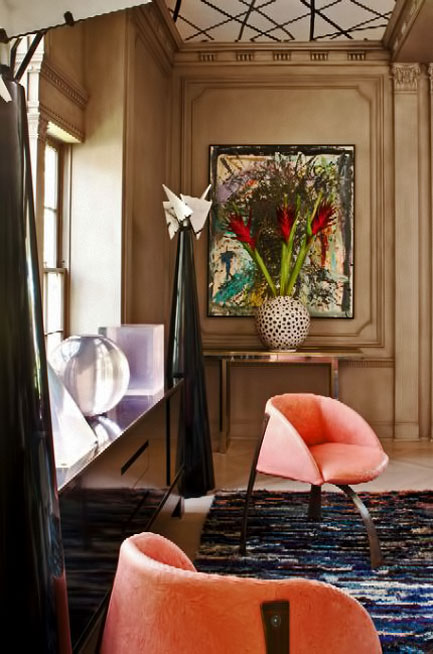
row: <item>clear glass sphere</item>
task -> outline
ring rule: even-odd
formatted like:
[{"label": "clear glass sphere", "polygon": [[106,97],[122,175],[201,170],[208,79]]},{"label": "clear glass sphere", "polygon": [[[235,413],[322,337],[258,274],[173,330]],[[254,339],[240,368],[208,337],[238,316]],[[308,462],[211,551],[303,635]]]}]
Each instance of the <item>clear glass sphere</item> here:
[{"label": "clear glass sphere", "polygon": [[130,374],[127,358],[118,346],[108,338],[97,335],[70,336],[62,342],[53,350],[50,356],[50,363],[85,416],[95,416],[106,412],[116,405],[124,395],[128,387]]}]

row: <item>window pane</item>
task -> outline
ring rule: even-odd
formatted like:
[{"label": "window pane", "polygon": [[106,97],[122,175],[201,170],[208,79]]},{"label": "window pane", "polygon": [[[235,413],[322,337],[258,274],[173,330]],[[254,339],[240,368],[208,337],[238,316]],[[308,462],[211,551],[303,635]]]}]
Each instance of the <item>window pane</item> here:
[{"label": "window pane", "polygon": [[46,352],[48,358],[52,352],[63,339],[63,333],[55,332],[57,333],[53,333],[46,336]]},{"label": "window pane", "polygon": [[64,325],[63,322],[63,306],[64,284],[64,271],[44,271],[44,278],[45,283],[44,294],[44,330],[46,334],[57,332],[63,332]]},{"label": "window pane", "polygon": [[44,251],[43,253],[44,267],[53,268],[57,267],[57,213],[51,209],[45,207],[44,214]]},{"label": "window pane", "polygon": [[45,150],[45,178],[44,201],[44,206],[53,209],[57,209],[58,205],[58,151],[49,145],[46,145]]}]

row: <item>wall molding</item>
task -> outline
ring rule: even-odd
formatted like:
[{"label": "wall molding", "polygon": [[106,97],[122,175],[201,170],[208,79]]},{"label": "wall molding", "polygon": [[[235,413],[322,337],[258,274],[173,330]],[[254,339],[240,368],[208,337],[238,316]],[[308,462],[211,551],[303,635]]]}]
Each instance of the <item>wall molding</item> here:
[{"label": "wall molding", "polygon": [[393,53],[393,58],[397,55],[408,35],[423,5],[425,0],[397,0],[396,6],[384,34],[383,41],[384,45]]},{"label": "wall molding", "polygon": [[[253,62],[250,75],[238,76],[233,70],[230,75],[208,65],[206,74],[196,66],[183,66],[177,72],[176,79],[179,85],[179,115],[181,122],[180,146],[179,154],[172,152],[174,160],[180,155],[180,187],[192,191],[196,162],[193,155],[199,145],[195,142],[196,122],[200,105],[208,93],[236,90],[243,92],[247,90],[294,91],[300,90],[325,91],[342,90],[358,92],[361,102],[368,102],[370,164],[366,170],[369,180],[370,197],[369,236],[372,261],[368,274],[368,280],[362,280],[370,286],[370,306],[360,318],[355,305],[355,320],[337,321],[330,319],[320,319],[313,321],[313,328],[307,340],[308,346],[358,347],[368,349],[384,349],[386,341],[386,307],[390,305],[385,285],[389,289],[389,260],[385,261],[385,230],[383,217],[390,198],[386,192],[390,187],[390,180],[384,179],[383,164],[386,159],[386,143],[391,141],[386,131],[385,107],[388,97],[386,87],[389,83],[389,68],[385,65],[379,72],[364,65],[362,74],[355,75],[343,67],[334,75],[316,66],[307,73],[303,70],[293,70],[289,76],[279,68],[265,74],[258,72]],[[230,339],[238,347],[255,347],[258,342],[252,319],[207,318],[202,309],[201,317],[204,343],[209,347],[216,347]],[[251,327],[238,329],[239,320],[248,321]],[[201,297],[203,290],[200,286],[199,291]],[[358,237],[355,230],[355,242]],[[231,322],[234,332],[229,326]]]},{"label": "wall molding", "polygon": [[59,126],[63,130],[72,136],[72,137],[80,142],[84,142],[85,138],[84,130],[64,118],[64,116],[56,112],[52,109],[41,102],[39,106],[41,119],[47,123],[51,122]]},{"label": "wall molding", "polygon": [[375,358],[367,358],[365,359],[347,359],[343,360],[340,364],[341,367],[360,368],[388,368],[393,369],[395,362],[393,358],[387,358],[383,359]]},{"label": "wall molding", "polygon": [[427,67],[427,74],[429,81],[429,86],[430,94],[433,94],[433,63],[429,63]]},{"label": "wall molding", "polygon": [[140,36],[143,40],[146,46],[152,53],[159,66],[161,66],[166,73],[171,73],[174,61],[175,54],[181,46],[182,41],[174,25],[165,3],[161,0],[154,0],[153,2],[137,8],[130,10],[133,22]]},{"label": "wall molding", "polygon": [[358,43],[353,46],[340,42],[324,47],[323,43],[312,43],[304,44],[295,42],[276,44],[255,43],[253,49],[245,48],[245,44],[239,43],[224,44],[207,42],[203,43],[181,43],[174,55],[174,60],[176,67],[195,63],[204,64],[211,62],[216,62],[226,65],[285,65],[294,66],[305,65],[324,66],[345,64],[352,67],[367,60],[371,65],[389,63],[390,57],[388,50],[384,49],[380,42],[370,41],[363,43],[361,50]]},{"label": "wall molding", "polygon": [[394,85],[394,93],[416,93],[418,90],[419,79],[421,74],[421,68],[419,64],[415,63],[394,63],[391,68]]},{"label": "wall molding", "polygon": [[55,64],[46,56],[45,56],[42,63],[40,73],[41,78],[45,79],[48,83],[74,104],[82,110],[84,110],[87,104],[89,97],[86,89],[70,77]]}]

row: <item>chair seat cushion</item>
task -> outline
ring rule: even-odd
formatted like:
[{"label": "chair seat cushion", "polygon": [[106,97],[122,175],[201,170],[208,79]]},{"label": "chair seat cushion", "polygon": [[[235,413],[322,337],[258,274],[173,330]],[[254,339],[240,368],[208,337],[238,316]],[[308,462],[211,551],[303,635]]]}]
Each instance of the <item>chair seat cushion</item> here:
[{"label": "chair seat cushion", "polygon": [[387,465],[388,457],[381,448],[363,446],[339,443],[328,443],[311,446],[309,450],[317,465],[325,482],[337,484],[356,484],[369,481],[377,477]]}]

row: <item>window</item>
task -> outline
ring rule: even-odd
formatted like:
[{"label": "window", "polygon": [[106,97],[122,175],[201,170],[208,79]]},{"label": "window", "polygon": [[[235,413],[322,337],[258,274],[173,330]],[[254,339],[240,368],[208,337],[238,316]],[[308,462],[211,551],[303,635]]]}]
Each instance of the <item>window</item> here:
[{"label": "window", "polygon": [[66,213],[63,209],[63,178],[66,147],[62,144],[50,140],[45,147],[44,200],[44,233],[43,244],[44,292],[44,327],[47,355],[65,338],[65,325],[66,305],[65,296],[67,271],[66,264],[66,225],[64,217]]}]

